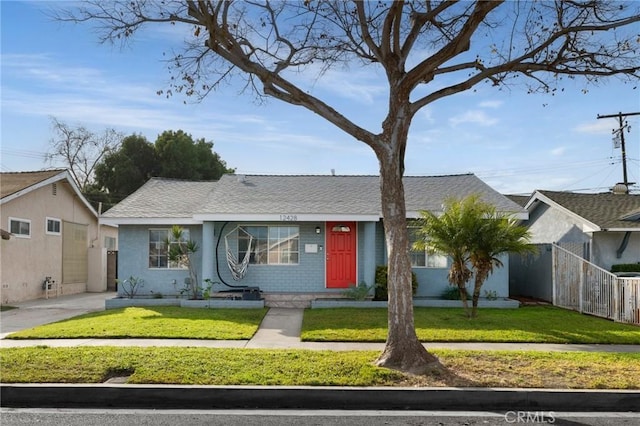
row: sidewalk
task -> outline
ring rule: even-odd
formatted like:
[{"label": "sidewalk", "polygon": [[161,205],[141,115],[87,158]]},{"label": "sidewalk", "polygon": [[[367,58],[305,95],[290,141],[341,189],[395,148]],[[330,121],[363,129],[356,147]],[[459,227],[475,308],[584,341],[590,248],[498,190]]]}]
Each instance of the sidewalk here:
[{"label": "sidewalk", "polygon": [[[5,315],[23,308],[2,313],[2,329],[3,333],[0,348],[44,345],[54,347],[89,346],[130,346],[151,347],[158,346],[228,348],[246,348],[328,350],[341,351],[360,350],[383,351],[385,343],[339,342],[301,342],[300,335],[304,309],[270,308],[255,335],[249,340],[231,340],[165,339],[53,339],[13,340],[5,339]],[[559,344],[513,343],[462,343],[428,342],[423,345],[429,349],[484,350],[515,350],[560,351],[614,352],[640,352],[640,345]],[[70,309],[73,301],[67,300],[46,304],[49,311],[55,306],[67,307],[62,311],[68,315],[80,308]],[[15,320],[6,326],[15,331],[33,326],[32,325],[20,327]],[[35,302],[30,308],[24,311],[30,315],[37,311],[36,306],[43,306]],[[85,298],[78,298],[85,306],[84,310],[92,308]],[[97,296],[91,296],[86,299],[96,302]],[[62,312],[55,312],[56,317],[63,316]],[[43,319],[39,316],[38,321]]]}]

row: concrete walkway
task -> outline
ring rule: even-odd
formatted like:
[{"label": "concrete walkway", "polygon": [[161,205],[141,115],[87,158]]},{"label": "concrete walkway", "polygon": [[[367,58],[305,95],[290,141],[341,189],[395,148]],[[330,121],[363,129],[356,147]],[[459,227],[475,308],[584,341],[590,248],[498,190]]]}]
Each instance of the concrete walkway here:
[{"label": "concrete walkway", "polygon": [[90,312],[105,310],[105,300],[116,296],[116,292],[105,292],[103,293],[85,293],[61,296],[55,298],[45,299],[41,299],[9,304],[17,309],[6,310],[0,313],[0,338],[3,338],[10,333],[41,325],[66,319]]},{"label": "concrete walkway", "polygon": [[[137,346],[146,347],[163,346],[186,347],[236,348],[298,349],[343,351],[352,350],[363,350],[382,351],[385,343],[335,342],[301,342],[300,335],[304,310],[289,308],[270,308],[255,335],[249,340],[148,339],[50,339],[16,340],[5,339],[6,335],[12,332],[68,318],[88,312],[104,310],[104,299],[114,297],[114,293],[86,293],[81,295],[65,296],[54,299],[33,301],[13,305],[19,308],[2,312],[0,319],[0,348],[45,345],[52,347],[91,346]],[[640,352],[640,345],[559,344],[513,343],[462,343],[428,342],[423,345],[429,349],[494,350],[578,351],[599,352]]]}]

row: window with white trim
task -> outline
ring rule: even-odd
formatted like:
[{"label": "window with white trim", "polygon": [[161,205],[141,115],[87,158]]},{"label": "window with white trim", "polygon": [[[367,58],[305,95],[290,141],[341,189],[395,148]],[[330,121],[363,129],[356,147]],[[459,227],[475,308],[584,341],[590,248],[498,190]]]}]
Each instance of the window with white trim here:
[{"label": "window with white trim", "polygon": [[14,218],[10,217],[9,220],[9,232],[15,236],[21,238],[31,238],[31,221],[27,219]]},{"label": "window with white trim", "polygon": [[115,237],[105,236],[104,241],[104,248],[106,248],[108,250],[115,250],[116,248],[116,239]]},{"label": "window with white trim", "polygon": [[149,269],[187,269],[187,265],[169,259],[169,252],[172,245],[175,245],[189,241],[189,229],[183,229],[182,233],[182,237],[180,241],[175,240],[170,229],[149,229]]},{"label": "window with white trim", "polygon": [[238,259],[243,259],[246,254],[249,247],[249,242],[252,240],[249,264],[280,265],[295,265],[299,264],[299,226],[241,226],[240,229],[245,232],[238,232]]},{"label": "window with white trim", "polygon": [[412,267],[435,268],[447,268],[448,264],[447,257],[448,256],[436,253],[430,253],[426,250],[418,250],[414,249],[414,243],[420,238],[418,232],[417,232],[419,228],[415,227],[409,227],[409,251]]},{"label": "window with white trim", "polygon": [[53,235],[61,235],[61,220],[56,218],[47,217],[46,220],[46,234]]}]

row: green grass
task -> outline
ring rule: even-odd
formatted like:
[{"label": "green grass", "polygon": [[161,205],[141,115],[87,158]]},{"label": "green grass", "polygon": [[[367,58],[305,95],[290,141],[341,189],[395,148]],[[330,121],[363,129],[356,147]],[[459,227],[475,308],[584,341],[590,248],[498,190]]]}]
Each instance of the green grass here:
[{"label": "green grass", "polygon": [[90,313],[54,323],[36,327],[10,334],[7,338],[14,339],[101,338],[173,338],[235,340],[250,339],[256,332],[268,309],[214,309],[167,307],[133,307]]},{"label": "green grass", "polygon": [[[640,344],[640,327],[632,325],[617,323],[604,319],[583,315],[576,312],[548,306],[529,306],[516,309],[480,309],[478,319],[467,319],[461,308],[414,308],[415,331],[422,342],[526,342],[549,343],[618,344]],[[380,309],[335,308],[337,309],[317,309],[305,311],[302,332],[302,341],[344,341],[385,342],[387,333],[387,309]]]},{"label": "green grass", "polygon": [[445,386],[468,387],[507,387],[640,389],[640,354],[565,352],[452,351],[448,350],[434,351],[445,368],[437,373],[427,376],[406,375],[396,371],[376,367],[373,363],[379,353],[370,351],[335,352],[331,351],[190,348],[162,347],[147,348],[131,347],[87,347],[55,348],[37,347],[0,349],[0,381],[7,383],[101,383],[114,376],[129,376],[127,383],[205,385],[360,386]]},{"label": "green grass", "polygon": [[7,310],[17,309],[17,307],[8,305],[0,305],[0,312],[9,311]]},{"label": "green grass", "polygon": [[[480,309],[478,319],[467,319],[460,308],[416,308],[414,312],[416,332],[422,342],[526,342],[549,343],[620,344],[640,344],[640,327],[610,321],[548,306],[532,306],[515,309]],[[8,338],[18,339],[69,338],[170,338],[236,340],[250,339],[256,331],[267,309],[212,309],[165,307],[136,307],[97,312],[11,334]],[[338,308],[306,310],[302,330],[302,341],[342,341],[385,342],[387,333],[387,309]]]}]

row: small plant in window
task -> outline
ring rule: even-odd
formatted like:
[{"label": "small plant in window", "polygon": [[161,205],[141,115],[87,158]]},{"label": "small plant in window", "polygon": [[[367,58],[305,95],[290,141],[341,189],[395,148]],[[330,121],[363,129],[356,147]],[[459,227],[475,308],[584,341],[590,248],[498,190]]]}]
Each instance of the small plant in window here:
[{"label": "small plant in window", "polygon": [[[120,287],[125,297],[130,298],[134,298],[137,294],[140,288],[144,287],[144,280],[138,277],[130,276],[129,278],[124,280],[119,287]],[[116,281],[120,284],[119,280]]]}]

